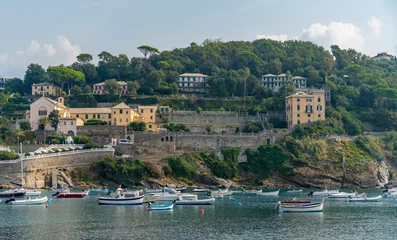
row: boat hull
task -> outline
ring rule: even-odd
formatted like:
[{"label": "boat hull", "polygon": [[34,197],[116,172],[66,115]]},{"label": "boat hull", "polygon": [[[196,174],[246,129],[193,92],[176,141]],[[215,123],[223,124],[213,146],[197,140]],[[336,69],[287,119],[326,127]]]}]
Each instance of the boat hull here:
[{"label": "boat hull", "polygon": [[165,204],[163,205],[157,205],[149,206],[148,210],[152,211],[167,210],[172,210],[173,208],[173,204]]},{"label": "boat hull", "polygon": [[278,196],[279,192],[279,189],[278,191],[268,192],[259,192],[255,194],[258,196]]},{"label": "boat hull", "polygon": [[319,203],[314,203],[296,204],[279,204],[280,213],[281,212],[322,212],[323,210],[323,206],[324,206],[323,202],[317,202]]},{"label": "boat hull", "polygon": [[57,198],[82,198],[86,196],[86,193],[59,193],[61,194],[57,195]]},{"label": "boat hull", "polygon": [[25,196],[25,192],[1,192],[0,194],[0,198],[12,198],[12,197],[16,198],[20,198]]},{"label": "boat hull", "polygon": [[13,205],[36,205],[45,204],[48,200],[48,198],[46,197],[41,197],[43,198],[29,199],[23,200],[19,200],[11,201],[10,204]]},{"label": "boat hull", "polygon": [[192,200],[187,200],[177,201],[176,200],[175,205],[211,205],[215,204],[215,198],[211,198],[209,199]]},{"label": "boat hull", "polygon": [[382,197],[381,195],[374,197],[358,198],[353,198],[349,199],[349,202],[377,202],[381,201]]},{"label": "boat hull", "polygon": [[138,196],[140,197],[136,197],[128,198],[129,197],[123,198],[115,198],[103,197],[99,197],[98,200],[99,204],[104,205],[139,205],[143,204],[144,198],[144,196]]}]

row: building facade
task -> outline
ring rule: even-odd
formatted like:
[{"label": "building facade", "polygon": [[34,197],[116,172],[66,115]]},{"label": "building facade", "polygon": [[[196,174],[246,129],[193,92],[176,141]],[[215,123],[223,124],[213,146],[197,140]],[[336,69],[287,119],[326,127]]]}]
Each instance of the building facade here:
[{"label": "building facade", "polygon": [[203,74],[197,73],[185,73],[180,75],[179,74],[179,79],[178,84],[179,90],[183,92],[187,92],[204,93],[208,91],[208,86],[207,79],[208,81],[208,76]]},{"label": "building facade", "polygon": [[[100,82],[102,83],[94,84],[93,87],[93,94],[103,94],[107,93],[106,89],[105,88],[105,82]],[[118,94],[123,95],[127,95],[129,94],[128,89],[127,82],[121,81],[117,81],[118,85],[119,85],[119,89]]]},{"label": "building facade", "polygon": [[32,85],[32,95],[35,96],[59,96],[61,91],[61,89],[53,84],[52,83],[44,82],[43,83],[33,84]]},{"label": "building facade", "polygon": [[147,130],[152,131],[158,131],[158,126],[156,123],[156,116],[157,106],[138,106],[134,109],[124,103],[121,103],[109,108],[69,108],[64,105],[63,98],[59,97],[57,101],[51,99],[43,96],[30,105],[30,110],[25,112],[25,117],[31,124],[33,130],[43,130],[44,128],[48,130],[55,130],[49,126],[41,126],[39,123],[39,119],[43,117],[48,117],[53,110],[58,110],[59,112],[60,120],[58,130],[63,133],[74,136],[76,133],[76,126],[83,126],[87,120],[95,119],[99,119],[108,123],[108,125],[115,126],[128,126],[131,122],[138,121],[144,121],[147,125]]},{"label": "building facade", "polygon": [[290,96],[286,97],[286,120],[288,123],[288,128],[291,129],[297,125],[304,124],[309,124],[316,121],[321,120],[325,120],[325,94],[323,89],[314,89],[309,93],[299,92]]},{"label": "building facade", "polygon": [[0,75],[0,90],[5,90],[5,86],[6,82],[11,78],[7,78]]},{"label": "building facade", "polygon": [[387,60],[395,59],[397,57],[395,56],[394,56],[385,52],[381,52],[379,53],[375,56],[371,58],[376,61]]},{"label": "building facade", "polygon": [[287,85],[288,84],[293,84],[298,88],[304,88],[307,86],[306,82],[307,84],[306,78],[298,76],[290,77],[289,77],[285,74],[275,75],[271,74],[267,74],[262,76],[262,82],[263,86],[271,89],[275,92],[279,92],[283,86]]}]

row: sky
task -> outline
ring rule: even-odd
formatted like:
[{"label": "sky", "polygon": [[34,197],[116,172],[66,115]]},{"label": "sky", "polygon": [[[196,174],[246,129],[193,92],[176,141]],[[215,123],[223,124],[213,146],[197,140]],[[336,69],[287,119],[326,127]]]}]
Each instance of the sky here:
[{"label": "sky", "polygon": [[338,45],[342,48],[352,48],[371,56],[383,51],[397,55],[397,0],[245,0],[201,0],[197,1],[187,0],[113,0],[72,0],[64,1],[42,0],[38,1],[22,0],[18,1],[0,1],[1,18],[0,23],[0,75],[8,77],[23,77],[29,63],[37,63],[45,67],[62,64],[69,65],[76,61],[76,56],[82,53],[91,53],[94,57],[94,64],[98,60],[97,55],[104,50],[116,55],[122,53],[132,56],[142,56],[137,47],[143,45],[150,45],[162,51],[188,46],[192,42],[201,43],[208,38],[226,41],[238,40],[251,41],[261,38],[269,38],[281,41],[292,39],[311,41],[328,49],[334,44]]}]

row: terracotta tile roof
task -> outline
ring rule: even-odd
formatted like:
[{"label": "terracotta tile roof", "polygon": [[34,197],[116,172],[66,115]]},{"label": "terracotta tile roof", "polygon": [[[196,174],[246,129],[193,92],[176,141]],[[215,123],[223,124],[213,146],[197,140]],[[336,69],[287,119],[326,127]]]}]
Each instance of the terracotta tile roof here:
[{"label": "terracotta tile roof", "polygon": [[185,76],[188,77],[208,77],[208,75],[206,75],[199,73],[184,73],[178,76],[183,77]]}]

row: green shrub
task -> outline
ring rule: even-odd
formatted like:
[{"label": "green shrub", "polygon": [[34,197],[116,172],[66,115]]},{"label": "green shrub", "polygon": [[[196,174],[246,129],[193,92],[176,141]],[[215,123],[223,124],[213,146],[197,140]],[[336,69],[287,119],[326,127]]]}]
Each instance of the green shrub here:
[{"label": "green shrub", "polygon": [[11,160],[18,159],[19,157],[19,155],[13,152],[5,151],[0,151],[0,160]]},{"label": "green shrub", "polygon": [[73,139],[75,144],[86,144],[92,142],[92,138],[87,136],[74,136]]},{"label": "green shrub", "polygon": [[109,124],[105,121],[103,121],[99,119],[89,119],[91,120],[87,120],[84,124],[85,125],[106,125]]},{"label": "green shrub", "polygon": [[90,142],[86,143],[83,147],[83,149],[89,149],[96,148],[100,148],[100,145],[92,142]]}]

